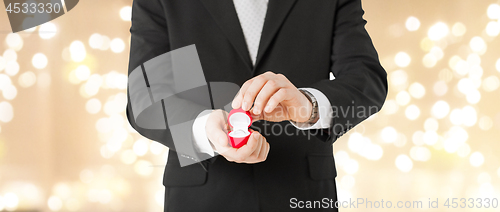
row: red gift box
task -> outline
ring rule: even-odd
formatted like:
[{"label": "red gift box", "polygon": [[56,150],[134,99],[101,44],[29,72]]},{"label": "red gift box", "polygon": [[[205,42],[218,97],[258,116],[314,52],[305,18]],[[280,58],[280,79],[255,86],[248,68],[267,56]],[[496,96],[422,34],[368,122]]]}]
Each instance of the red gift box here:
[{"label": "red gift box", "polygon": [[247,111],[245,111],[241,109],[232,109],[228,116],[228,122],[230,126],[231,126],[233,130],[228,133],[231,145],[235,148],[239,148],[246,144],[251,134],[249,127],[251,126],[252,122],[251,114]]}]

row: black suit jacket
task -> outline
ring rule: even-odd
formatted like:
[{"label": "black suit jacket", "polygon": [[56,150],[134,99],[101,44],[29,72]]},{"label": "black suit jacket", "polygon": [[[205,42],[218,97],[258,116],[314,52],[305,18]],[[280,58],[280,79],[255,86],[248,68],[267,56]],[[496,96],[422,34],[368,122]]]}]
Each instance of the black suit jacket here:
[{"label": "black suit jacket", "polygon": [[[275,123],[257,122],[252,125],[265,136],[271,147],[267,160],[257,164],[241,164],[229,162],[220,156],[203,164],[208,171],[198,164],[181,167],[169,129],[163,130],[144,129],[136,125],[129,103],[126,110],[130,124],[141,134],[170,148],[169,158],[165,169],[164,184],[166,188],[165,211],[285,211],[291,207],[290,199],[320,201],[324,198],[336,199],[335,178],[337,174],[332,152],[332,144],[339,137],[382,107],[387,91],[386,73],[379,63],[378,56],[364,27],[366,22],[362,17],[363,13],[360,0],[270,0],[260,43],[256,64],[252,65],[243,34],[232,0],[134,0],[132,13],[131,42],[129,73],[145,62],[168,51],[195,44],[198,52],[205,77],[208,82],[232,82],[241,86],[246,80],[270,70],[284,75],[297,87],[309,87],[317,89],[326,95],[332,105],[334,112],[330,129],[299,131],[287,122]],[[329,80],[329,73],[334,73],[336,80]],[[345,117],[341,111],[350,111]]]}]

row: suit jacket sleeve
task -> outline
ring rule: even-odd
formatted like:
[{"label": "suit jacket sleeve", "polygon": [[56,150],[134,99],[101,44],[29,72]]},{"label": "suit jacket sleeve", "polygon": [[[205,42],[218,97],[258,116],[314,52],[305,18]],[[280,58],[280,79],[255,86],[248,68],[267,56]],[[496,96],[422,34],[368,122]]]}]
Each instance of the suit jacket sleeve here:
[{"label": "suit jacket sleeve", "polygon": [[[184,165],[209,158],[208,155],[200,154],[193,145],[192,124],[199,113],[207,109],[211,109],[207,84],[201,86],[179,94],[175,92],[172,86],[165,82],[171,80],[173,74],[166,72],[164,67],[173,64],[165,60],[173,57],[165,57],[165,53],[171,51],[168,34],[168,30],[162,4],[157,0],[134,0],[132,10],[131,43],[129,65],[129,71],[128,101],[126,113],[130,124],[137,132],[146,137],[166,145],[170,149],[176,151],[186,160]],[[190,101],[192,100],[184,97],[191,94],[206,94],[202,99],[209,99],[203,103]],[[145,105],[141,109],[145,108],[141,114],[144,118],[137,115],[137,105],[141,106],[141,104]],[[165,98],[166,93],[172,94]],[[172,126],[173,121],[178,126]],[[137,86],[138,82],[142,86]]]},{"label": "suit jacket sleeve", "polygon": [[328,142],[333,142],[351,128],[381,109],[387,94],[387,85],[386,72],[380,64],[377,53],[365,28],[366,21],[362,17],[364,13],[361,6],[361,0],[339,0],[336,13],[336,19],[333,35],[333,45],[331,59],[332,62],[331,71],[335,75],[335,80],[322,80],[310,86],[319,90],[325,94],[329,100],[332,106],[332,123],[327,133],[323,134]]}]

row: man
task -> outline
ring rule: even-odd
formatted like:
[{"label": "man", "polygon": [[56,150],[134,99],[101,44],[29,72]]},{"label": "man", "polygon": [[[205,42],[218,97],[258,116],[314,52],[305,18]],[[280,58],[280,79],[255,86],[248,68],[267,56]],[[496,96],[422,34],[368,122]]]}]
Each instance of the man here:
[{"label": "man", "polygon": [[[241,108],[251,112],[254,119],[252,134],[246,146],[236,149],[228,145],[226,112],[216,107],[193,107],[190,125],[192,130],[193,142],[179,142],[172,129],[148,129],[140,125],[133,108],[139,94],[131,92],[131,84],[129,80],[129,104],[127,108],[127,116],[132,126],[143,135],[170,147],[169,157],[164,176],[165,193],[165,211],[285,211],[308,205],[294,204],[300,201],[326,201],[333,204],[309,204],[318,210],[335,211],[336,191],[335,183],[336,171],[333,157],[332,144],[343,134],[381,108],[387,93],[386,73],[381,66],[371,40],[364,27],[366,21],[362,19],[363,11],[359,0],[136,0],[133,5],[129,75],[141,67],[147,82],[148,67],[144,68],[147,62],[167,52],[195,44],[206,82],[230,82],[242,87],[230,105],[234,108]],[[160,109],[170,124],[169,114],[189,110],[184,107],[173,106],[185,100],[161,99]],[[182,167],[182,157],[197,161],[220,153],[210,160]],[[335,76],[335,80],[329,80],[330,72]],[[198,105],[185,102],[184,106]],[[215,98],[216,93],[211,92],[211,98]]]}]

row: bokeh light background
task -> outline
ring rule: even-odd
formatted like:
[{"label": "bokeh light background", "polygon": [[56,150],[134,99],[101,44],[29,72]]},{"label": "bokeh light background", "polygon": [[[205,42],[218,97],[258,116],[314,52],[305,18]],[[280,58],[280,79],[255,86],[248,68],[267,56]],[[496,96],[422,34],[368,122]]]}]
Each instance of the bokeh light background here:
[{"label": "bokeh light background", "polygon": [[[162,211],[164,190],[162,184],[163,171],[168,152],[166,147],[141,137],[129,126],[125,115],[131,0],[82,1],[69,13],[52,22],[12,35],[4,6],[0,7],[0,100],[0,211]],[[337,178],[339,199],[365,198],[372,201],[424,201],[424,209],[378,209],[378,211],[499,211],[500,209],[447,209],[442,205],[447,198],[500,198],[500,49],[500,0],[442,0],[438,1],[392,0],[376,1],[364,0],[365,18],[368,22],[367,28],[379,53],[382,64],[387,69],[390,88],[387,100],[381,112],[362,123],[335,143],[334,150],[338,174]],[[431,210],[426,207],[428,199],[439,198],[440,208]],[[340,211],[373,211],[365,208],[351,209],[347,208]]]}]

